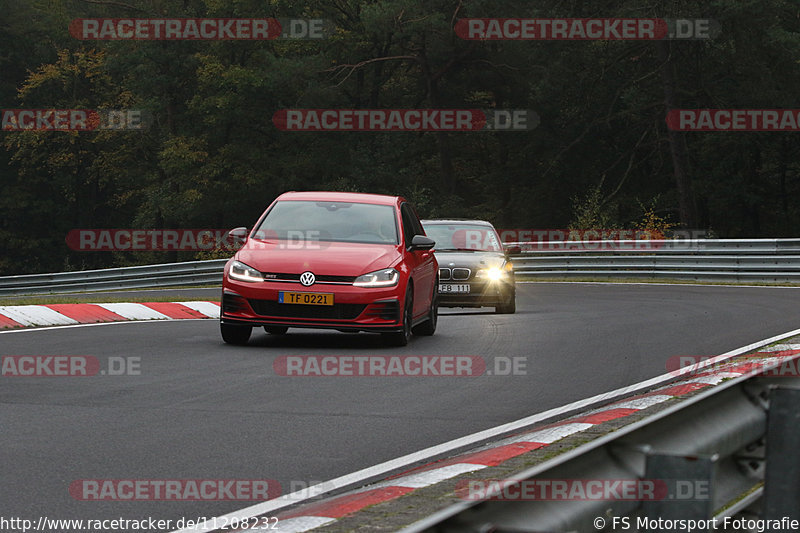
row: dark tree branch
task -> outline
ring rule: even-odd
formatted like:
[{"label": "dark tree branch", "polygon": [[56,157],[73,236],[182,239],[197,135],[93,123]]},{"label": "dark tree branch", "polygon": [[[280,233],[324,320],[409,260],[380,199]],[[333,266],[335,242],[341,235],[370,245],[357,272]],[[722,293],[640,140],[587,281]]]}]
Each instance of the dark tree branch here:
[{"label": "dark tree branch", "polygon": [[356,70],[369,64],[381,61],[404,60],[419,61],[418,56],[408,55],[399,55],[397,56],[393,56],[374,58],[354,64],[337,65],[333,67],[323,70],[323,72],[329,72],[336,73],[345,69],[350,69],[347,74],[336,86],[340,85],[350,77]]},{"label": "dark tree branch", "polygon": [[83,2],[92,4],[113,6],[120,7],[133,10],[140,12],[146,12],[146,10],[127,4],[110,0],[82,0]]}]

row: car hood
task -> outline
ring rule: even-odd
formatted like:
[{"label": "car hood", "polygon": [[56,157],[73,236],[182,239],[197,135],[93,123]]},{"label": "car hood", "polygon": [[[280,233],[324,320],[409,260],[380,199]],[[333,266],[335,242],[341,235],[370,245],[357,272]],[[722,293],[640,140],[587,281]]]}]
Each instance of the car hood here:
[{"label": "car hood", "polygon": [[317,275],[358,276],[379,269],[393,267],[401,258],[399,247],[394,245],[330,242],[308,243],[294,247],[286,241],[278,241],[249,239],[236,255],[236,259],[262,272],[299,274],[309,270]]},{"label": "car hood", "polygon": [[435,255],[440,267],[465,267],[475,269],[497,267],[501,267],[505,261],[505,255],[500,252],[481,252],[441,251],[435,251]]}]

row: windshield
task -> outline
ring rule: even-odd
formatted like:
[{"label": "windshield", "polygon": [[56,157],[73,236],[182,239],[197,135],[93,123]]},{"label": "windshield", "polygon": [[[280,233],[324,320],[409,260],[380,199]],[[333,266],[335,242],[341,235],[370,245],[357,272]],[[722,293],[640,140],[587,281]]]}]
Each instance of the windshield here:
[{"label": "windshield", "polygon": [[380,244],[398,244],[394,207],[387,205],[379,205],[359,203],[302,201],[279,201],[272,208],[253,234],[256,239],[294,240],[300,238],[312,241],[329,241]]},{"label": "windshield", "polygon": [[423,224],[426,234],[436,241],[436,251],[459,250],[489,251],[498,252],[502,251],[502,247],[496,233],[493,228],[485,225],[463,224]]}]

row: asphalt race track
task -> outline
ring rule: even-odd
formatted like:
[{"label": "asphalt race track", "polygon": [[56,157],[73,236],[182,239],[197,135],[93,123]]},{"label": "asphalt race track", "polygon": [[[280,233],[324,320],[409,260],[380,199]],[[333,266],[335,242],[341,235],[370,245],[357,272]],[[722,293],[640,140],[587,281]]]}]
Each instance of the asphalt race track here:
[{"label": "asphalt race track", "polygon": [[[279,481],[286,491],[342,475],[443,442],[665,373],[666,360],[673,355],[714,355],[800,327],[800,289],[662,285],[519,284],[517,315],[501,315],[473,310],[444,309],[436,336],[414,338],[406,348],[385,348],[378,336],[292,329],[287,337],[269,336],[256,329],[247,348],[223,345],[216,320],[128,323],[0,334],[0,355],[93,355],[103,362],[109,357],[138,357],[141,375],[77,377],[0,377],[0,497],[7,517],[173,519],[217,516],[256,503],[237,501],[202,502],[78,501],[67,491],[71,482],[83,479],[266,479]],[[497,357],[526,357],[527,375],[465,377],[284,377],[275,375],[272,364],[279,355],[475,355],[484,357],[490,370]]]}]

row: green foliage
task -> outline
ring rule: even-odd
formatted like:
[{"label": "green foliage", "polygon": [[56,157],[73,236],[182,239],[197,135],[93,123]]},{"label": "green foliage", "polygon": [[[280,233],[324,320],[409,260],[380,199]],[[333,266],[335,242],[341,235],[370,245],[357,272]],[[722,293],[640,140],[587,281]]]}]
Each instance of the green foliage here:
[{"label": "green foliage", "polygon": [[[25,257],[25,272],[99,267],[195,258],[195,253],[83,253],[67,250],[63,237],[73,228],[226,228],[251,225],[271,200],[283,191],[323,189],[401,194],[415,202],[422,217],[484,217],[500,227],[560,228],[666,227],[679,222],[679,200],[665,122],[665,89],[657,43],[642,41],[464,41],[454,34],[451,23],[459,17],[704,17],[716,19],[723,30],[715,40],[672,42],[668,45],[678,106],[689,108],[796,108],[800,73],[800,8],[793,0],[714,0],[704,3],[658,0],[646,5],[626,0],[587,3],[544,0],[533,4],[507,0],[472,0],[468,2],[393,0],[127,0],[123,2],[0,0],[0,102],[3,108],[136,108],[151,112],[155,120],[147,132],[2,132],[0,139],[0,274],[21,274],[20,257]],[[677,136],[683,147],[702,227],[713,227],[719,237],[790,237],[800,228],[800,138],[796,133],[692,133]],[[510,133],[283,133],[271,123],[274,112],[289,108],[414,108],[534,109],[542,121],[533,131]],[[75,17],[318,17],[330,21],[337,29],[327,40],[221,41],[77,41],[66,30]],[[639,198],[658,198],[658,204],[642,205]]]},{"label": "green foliage", "polygon": [[577,197],[573,199],[574,218],[570,224],[568,229],[610,229],[618,227],[615,221],[611,206],[605,203],[600,186],[593,187],[582,197]]},{"label": "green foliage", "polygon": [[669,235],[670,231],[679,225],[669,221],[668,217],[663,217],[658,214],[656,206],[658,199],[653,199],[648,207],[639,202],[642,213],[641,219],[635,225],[635,229],[648,232],[653,239],[664,238]]}]

